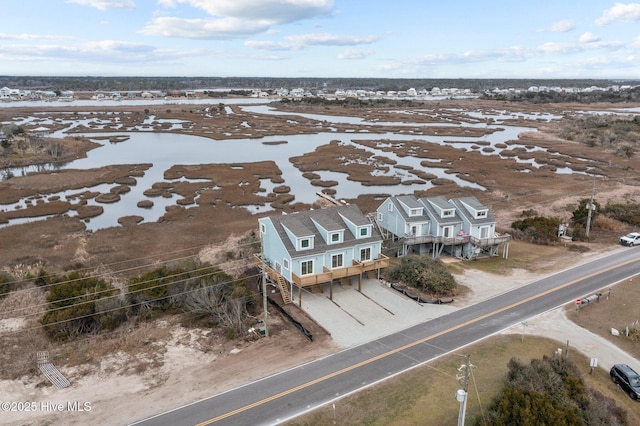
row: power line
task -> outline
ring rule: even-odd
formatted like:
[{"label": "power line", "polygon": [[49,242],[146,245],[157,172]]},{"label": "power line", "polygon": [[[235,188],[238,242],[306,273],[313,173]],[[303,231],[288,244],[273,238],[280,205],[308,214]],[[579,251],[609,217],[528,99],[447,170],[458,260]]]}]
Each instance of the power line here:
[{"label": "power line", "polygon": [[[129,309],[134,307],[152,303],[178,296],[193,293],[201,290],[204,288],[212,288],[252,278],[256,278],[261,275],[259,274],[249,276],[220,283],[216,283],[210,286],[202,287],[198,287],[185,291],[135,303],[133,303],[105,310],[54,322],[39,326],[5,332],[0,336],[21,333],[28,331],[36,330],[55,325],[63,324],[69,322],[75,321],[80,319],[89,318],[95,315],[100,315],[120,310]],[[246,301],[252,300],[250,296],[247,296],[236,299]],[[96,301],[88,301],[92,303]]]},{"label": "power line", "polygon": [[[201,274],[203,275],[187,276],[186,278],[174,281],[162,283],[154,286],[139,288],[138,290],[130,291],[123,295],[120,291],[117,294],[97,299],[91,299],[65,306],[61,306],[44,311],[36,312],[32,312],[20,317],[32,316],[65,309],[95,302],[98,300],[103,301],[112,298],[118,298],[124,295],[130,295],[151,290],[169,285],[182,283],[192,279],[196,280],[200,278],[206,277],[210,274]],[[104,293],[109,293],[115,290],[119,290],[116,286],[105,289],[53,301],[4,311],[6,313],[10,313],[27,309],[43,307],[53,303],[57,304],[77,300],[94,297]],[[129,287],[142,285],[148,283],[159,282],[165,279],[169,279],[196,272],[211,270],[211,274],[218,274],[224,272],[212,266],[208,266],[199,269],[181,272],[176,274],[163,276],[129,284]],[[95,279],[92,277],[84,277],[78,279],[65,281],[58,284],[66,284],[88,279]]]},{"label": "power line", "polygon": [[[104,272],[97,274],[89,275],[85,277],[97,278],[105,276],[110,276],[139,269],[165,264],[172,263],[198,257],[198,254],[188,256],[168,259],[159,263],[153,263],[117,270]],[[74,280],[58,282],[32,288],[20,289],[11,291],[4,293],[0,293],[0,298],[7,295],[12,292],[23,292],[32,291],[38,288],[44,289],[69,282]],[[156,255],[149,256],[135,259],[131,259],[124,261],[115,262],[111,264],[101,264],[98,267],[107,267],[111,265],[115,265],[128,262],[133,262],[137,260],[143,260],[155,257]],[[211,247],[211,245],[205,245],[176,251],[176,252]],[[6,284],[20,284],[31,281],[29,280],[18,280],[5,283]],[[74,272],[80,272],[92,270],[95,270],[97,267],[88,267],[83,269],[74,270]],[[250,243],[239,244],[234,247],[242,247],[251,246],[254,242],[248,242]],[[49,274],[42,277],[44,278],[52,278],[56,277],[56,274]],[[212,246],[215,248],[223,247],[221,246]],[[219,264],[223,264],[227,262],[222,262]]]}]

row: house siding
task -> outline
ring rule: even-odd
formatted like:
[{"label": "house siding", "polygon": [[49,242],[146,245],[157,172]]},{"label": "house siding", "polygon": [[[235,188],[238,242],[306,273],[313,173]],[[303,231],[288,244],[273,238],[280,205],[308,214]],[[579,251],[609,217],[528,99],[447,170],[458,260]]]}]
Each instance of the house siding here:
[{"label": "house siding", "polygon": [[[403,241],[401,256],[413,252],[424,253],[431,252],[435,258],[443,251],[457,257],[471,258],[483,250],[493,255],[497,254],[498,245],[509,240],[508,236],[496,237],[496,221],[488,208],[484,206],[474,197],[464,197],[449,200],[442,196],[417,198],[411,195],[388,197],[378,208],[376,217],[378,226],[394,238]],[[422,208],[421,215],[410,215],[411,211],[417,212]],[[478,212],[484,213],[478,216]]]},{"label": "house siding", "polygon": [[[288,270],[283,267],[276,271],[289,281],[295,281],[297,277],[303,277],[326,274],[331,270],[350,267],[360,263],[360,249],[370,249],[370,260],[378,260],[382,258],[382,239],[374,226],[360,211],[356,206],[339,206],[325,209],[261,218],[259,220],[262,243],[262,257],[269,267],[276,268],[277,264],[283,265],[283,259],[287,259],[290,266]],[[302,237],[311,239],[314,243],[309,249],[301,250],[298,242]],[[342,266],[334,267],[331,257],[336,254],[342,254]],[[312,269],[303,274],[303,264],[312,260]],[[341,237],[339,241],[332,241],[331,236],[337,232]],[[359,232],[363,229],[368,230],[365,236]]]}]

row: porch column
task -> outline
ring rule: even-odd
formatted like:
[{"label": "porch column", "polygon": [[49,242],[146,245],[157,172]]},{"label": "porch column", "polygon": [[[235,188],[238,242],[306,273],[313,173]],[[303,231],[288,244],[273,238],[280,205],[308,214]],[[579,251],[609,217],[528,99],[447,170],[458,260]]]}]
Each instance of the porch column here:
[{"label": "porch column", "polygon": [[330,300],[334,301],[333,300],[333,280],[332,278],[329,282],[330,286]]},{"label": "porch column", "polygon": [[299,292],[299,307],[301,308],[302,291],[302,286],[298,286]]}]

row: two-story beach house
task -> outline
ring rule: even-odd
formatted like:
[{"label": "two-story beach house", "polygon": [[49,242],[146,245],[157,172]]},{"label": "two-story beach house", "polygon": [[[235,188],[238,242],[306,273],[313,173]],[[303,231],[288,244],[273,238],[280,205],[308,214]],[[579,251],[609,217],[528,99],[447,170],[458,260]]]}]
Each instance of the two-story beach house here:
[{"label": "two-story beach house", "polygon": [[503,257],[507,257],[510,238],[509,234],[499,235],[495,231],[496,220],[487,207],[481,204],[476,197],[464,197],[447,200],[444,196],[417,198],[412,195],[388,197],[376,210],[376,222],[384,235],[399,243],[398,254],[402,256],[411,253],[425,254],[430,252],[433,258],[439,257],[444,252],[456,257],[468,259],[475,258],[483,254],[491,256],[498,255],[499,248],[503,246]]},{"label": "two-story beach house", "polygon": [[299,300],[301,305],[302,290],[329,283],[330,297],[334,280],[350,280],[357,277],[359,291],[361,287],[363,274],[379,270],[388,266],[388,258],[381,253],[382,239],[375,225],[364,216],[356,205],[346,205],[260,218],[259,222],[262,251],[260,255],[255,257],[256,264],[267,272],[270,279],[278,285],[285,303],[291,303],[294,287],[298,288]]}]

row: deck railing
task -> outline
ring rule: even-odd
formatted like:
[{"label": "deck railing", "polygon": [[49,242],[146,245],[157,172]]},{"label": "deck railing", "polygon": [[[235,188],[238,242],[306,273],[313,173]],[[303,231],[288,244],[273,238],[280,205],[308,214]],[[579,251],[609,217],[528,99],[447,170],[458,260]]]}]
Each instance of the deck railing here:
[{"label": "deck railing", "polygon": [[470,242],[477,246],[482,247],[492,246],[496,245],[510,241],[511,237],[509,234],[505,234],[501,235],[496,234],[494,237],[488,238],[480,238],[470,237]]},{"label": "deck railing", "polygon": [[340,268],[329,269],[325,267],[323,273],[312,274],[300,276],[292,272],[292,282],[298,286],[303,287],[329,282],[333,280],[347,277],[356,276],[366,272],[388,267],[389,263],[389,258],[381,253],[380,258],[362,262],[354,261],[352,265]]},{"label": "deck railing", "polygon": [[475,245],[481,247],[496,245],[509,241],[511,237],[509,234],[505,234],[492,237],[493,238],[478,238],[468,235],[451,237],[435,236],[427,235],[423,236],[405,235],[402,240],[406,245],[410,245],[426,243],[437,243],[447,245],[456,245],[468,243],[470,242]]}]

